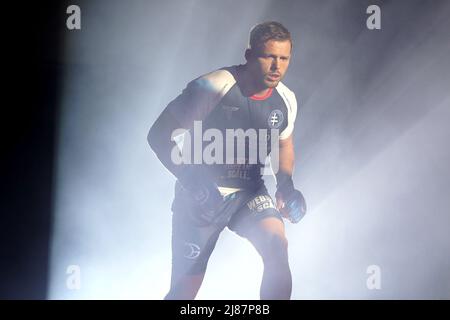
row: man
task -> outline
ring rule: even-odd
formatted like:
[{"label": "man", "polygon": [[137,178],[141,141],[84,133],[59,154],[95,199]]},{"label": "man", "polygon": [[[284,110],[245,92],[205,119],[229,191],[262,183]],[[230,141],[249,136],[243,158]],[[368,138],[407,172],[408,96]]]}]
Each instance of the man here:
[{"label": "man", "polygon": [[[165,299],[194,299],[201,285],[209,258],[221,231],[226,227],[250,241],[264,260],[264,272],[260,292],[261,299],[290,299],[292,283],[288,259],[287,243],[282,215],[296,223],[307,210],[302,194],[294,188],[292,178],[294,163],[293,131],[297,108],[295,95],[281,81],[287,71],[291,56],[292,44],[290,33],[282,24],[275,22],[264,22],[251,29],[249,46],[245,53],[246,64],[224,68],[202,76],[190,82],[180,95],[168,105],[151,128],[148,137],[149,144],[164,165],[178,180],[175,187],[175,198],[172,205],[172,265],[171,288]],[[265,159],[252,160],[250,155],[259,154],[265,148],[270,152],[277,181],[276,206],[265,188],[262,178],[262,169]],[[203,137],[200,146],[191,140],[192,136]],[[213,161],[205,161],[202,156],[209,153]],[[245,130],[245,138],[235,145],[236,141]],[[185,133],[183,142],[178,142],[180,133]],[[226,160],[221,161],[221,153],[226,154]]]}]

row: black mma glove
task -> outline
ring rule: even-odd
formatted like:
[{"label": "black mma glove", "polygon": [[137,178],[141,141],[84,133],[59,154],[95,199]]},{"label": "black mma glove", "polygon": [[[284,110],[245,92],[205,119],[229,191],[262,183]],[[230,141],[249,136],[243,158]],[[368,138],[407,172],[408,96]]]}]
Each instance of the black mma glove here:
[{"label": "black mma glove", "polygon": [[193,200],[198,205],[202,212],[199,213],[199,218],[207,222],[213,222],[217,218],[224,203],[224,199],[220,193],[216,184],[203,172],[194,165],[186,165],[180,172],[177,177],[182,186]]},{"label": "black mma glove", "polygon": [[293,223],[298,223],[303,217],[306,213],[306,203],[304,197],[300,191],[295,189],[293,183],[292,176],[283,172],[281,172],[276,175],[277,181],[277,190],[275,194],[278,204],[279,200],[282,204],[280,211],[283,215]]}]

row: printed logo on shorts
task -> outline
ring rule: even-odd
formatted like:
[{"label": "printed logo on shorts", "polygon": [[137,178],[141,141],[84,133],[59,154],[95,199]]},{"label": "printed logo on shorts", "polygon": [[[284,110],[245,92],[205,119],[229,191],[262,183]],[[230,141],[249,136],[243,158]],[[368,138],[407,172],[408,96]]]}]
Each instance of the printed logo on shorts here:
[{"label": "printed logo on shorts", "polygon": [[248,208],[253,211],[260,212],[266,209],[273,208],[275,208],[272,199],[269,195],[261,195],[256,197],[247,203]]},{"label": "printed logo on shorts", "polygon": [[185,243],[186,249],[184,257],[188,259],[196,259],[200,254],[200,248],[197,244],[186,242]]}]

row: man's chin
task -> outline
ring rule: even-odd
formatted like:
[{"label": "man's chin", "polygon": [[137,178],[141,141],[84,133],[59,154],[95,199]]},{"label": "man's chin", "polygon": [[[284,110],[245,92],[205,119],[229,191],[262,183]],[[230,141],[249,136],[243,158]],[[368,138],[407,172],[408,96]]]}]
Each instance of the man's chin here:
[{"label": "man's chin", "polygon": [[273,81],[265,80],[264,83],[267,88],[275,88],[278,84],[281,81],[279,80]]}]

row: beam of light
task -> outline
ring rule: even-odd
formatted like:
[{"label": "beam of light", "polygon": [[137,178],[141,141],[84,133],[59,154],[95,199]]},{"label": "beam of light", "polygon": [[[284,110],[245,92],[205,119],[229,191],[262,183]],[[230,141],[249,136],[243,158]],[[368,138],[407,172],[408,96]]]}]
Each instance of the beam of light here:
[{"label": "beam of light", "polygon": [[[221,66],[236,58],[242,59],[250,26],[260,21],[261,12],[265,9],[264,2],[258,2],[259,10],[254,9],[256,2],[249,3],[239,14],[246,17],[246,21],[231,26],[221,13],[234,10],[233,3],[220,4],[223,10],[207,2],[194,0],[153,3],[131,2],[126,4],[119,1],[81,3],[82,17],[82,30],[77,33],[68,33],[66,41],[66,73],[62,106],[56,175],[56,194],[49,294],[50,299],[93,299],[97,298],[124,299],[161,299],[169,289],[171,264],[170,249],[171,215],[170,209],[174,180],[151,152],[146,140],[147,132],[151,124],[169,101],[176,96],[190,79]],[[74,274],[67,274],[68,266],[79,266],[81,280],[79,289],[68,288],[67,282]],[[217,296],[214,290],[208,291],[207,284],[200,294],[205,298]],[[224,50],[216,49],[210,41],[221,39]],[[223,281],[219,286],[226,292],[227,281]],[[256,291],[260,281],[255,281],[253,286]],[[228,43],[242,43],[239,48]],[[225,259],[219,254],[219,261]]]},{"label": "beam of light", "polygon": [[[365,30],[365,20],[357,15],[365,12],[364,5],[345,0],[341,10],[335,2],[293,1],[281,5],[274,1],[218,2],[192,1],[147,2],[96,1],[82,7],[82,32],[67,34],[67,69],[60,130],[49,298],[64,299],[161,299],[168,290],[170,278],[170,242],[171,222],[170,203],[173,196],[173,179],[150,150],[146,142],[147,130],[168,102],[178,94],[190,79],[220,67],[242,62],[249,27],[263,20],[279,20],[287,25],[295,38],[295,51],[285,83],[298,94],[300,104],[296,133],[297,156],[296,182],[305,194],[311,211],[299,225],[286,224],[293,277],[293,298],[448,298],[450,283],[447,273],[449,241],[445,228],[448,224],[448,174],[445,169],[449,154],[445,144],[448,128],[449,43],[446,39],[450,4],[443,2],[425,9],[415,0],[405,8],[401,1],[384,6],[382,31],[376,34]],[[262,262],[250,244],[229,232],[223,232],[211,259],[198,299],[258,299]],[[382,290],[372,292],[366,288],[366,267],[378,263],[382,272]],[[66,270],[69,265],[79,265],[81,272],[81,289],[68,289]],[[407,17],[410,24],[401,24]],[[273,181],[267,180],[273,191]]]}]

